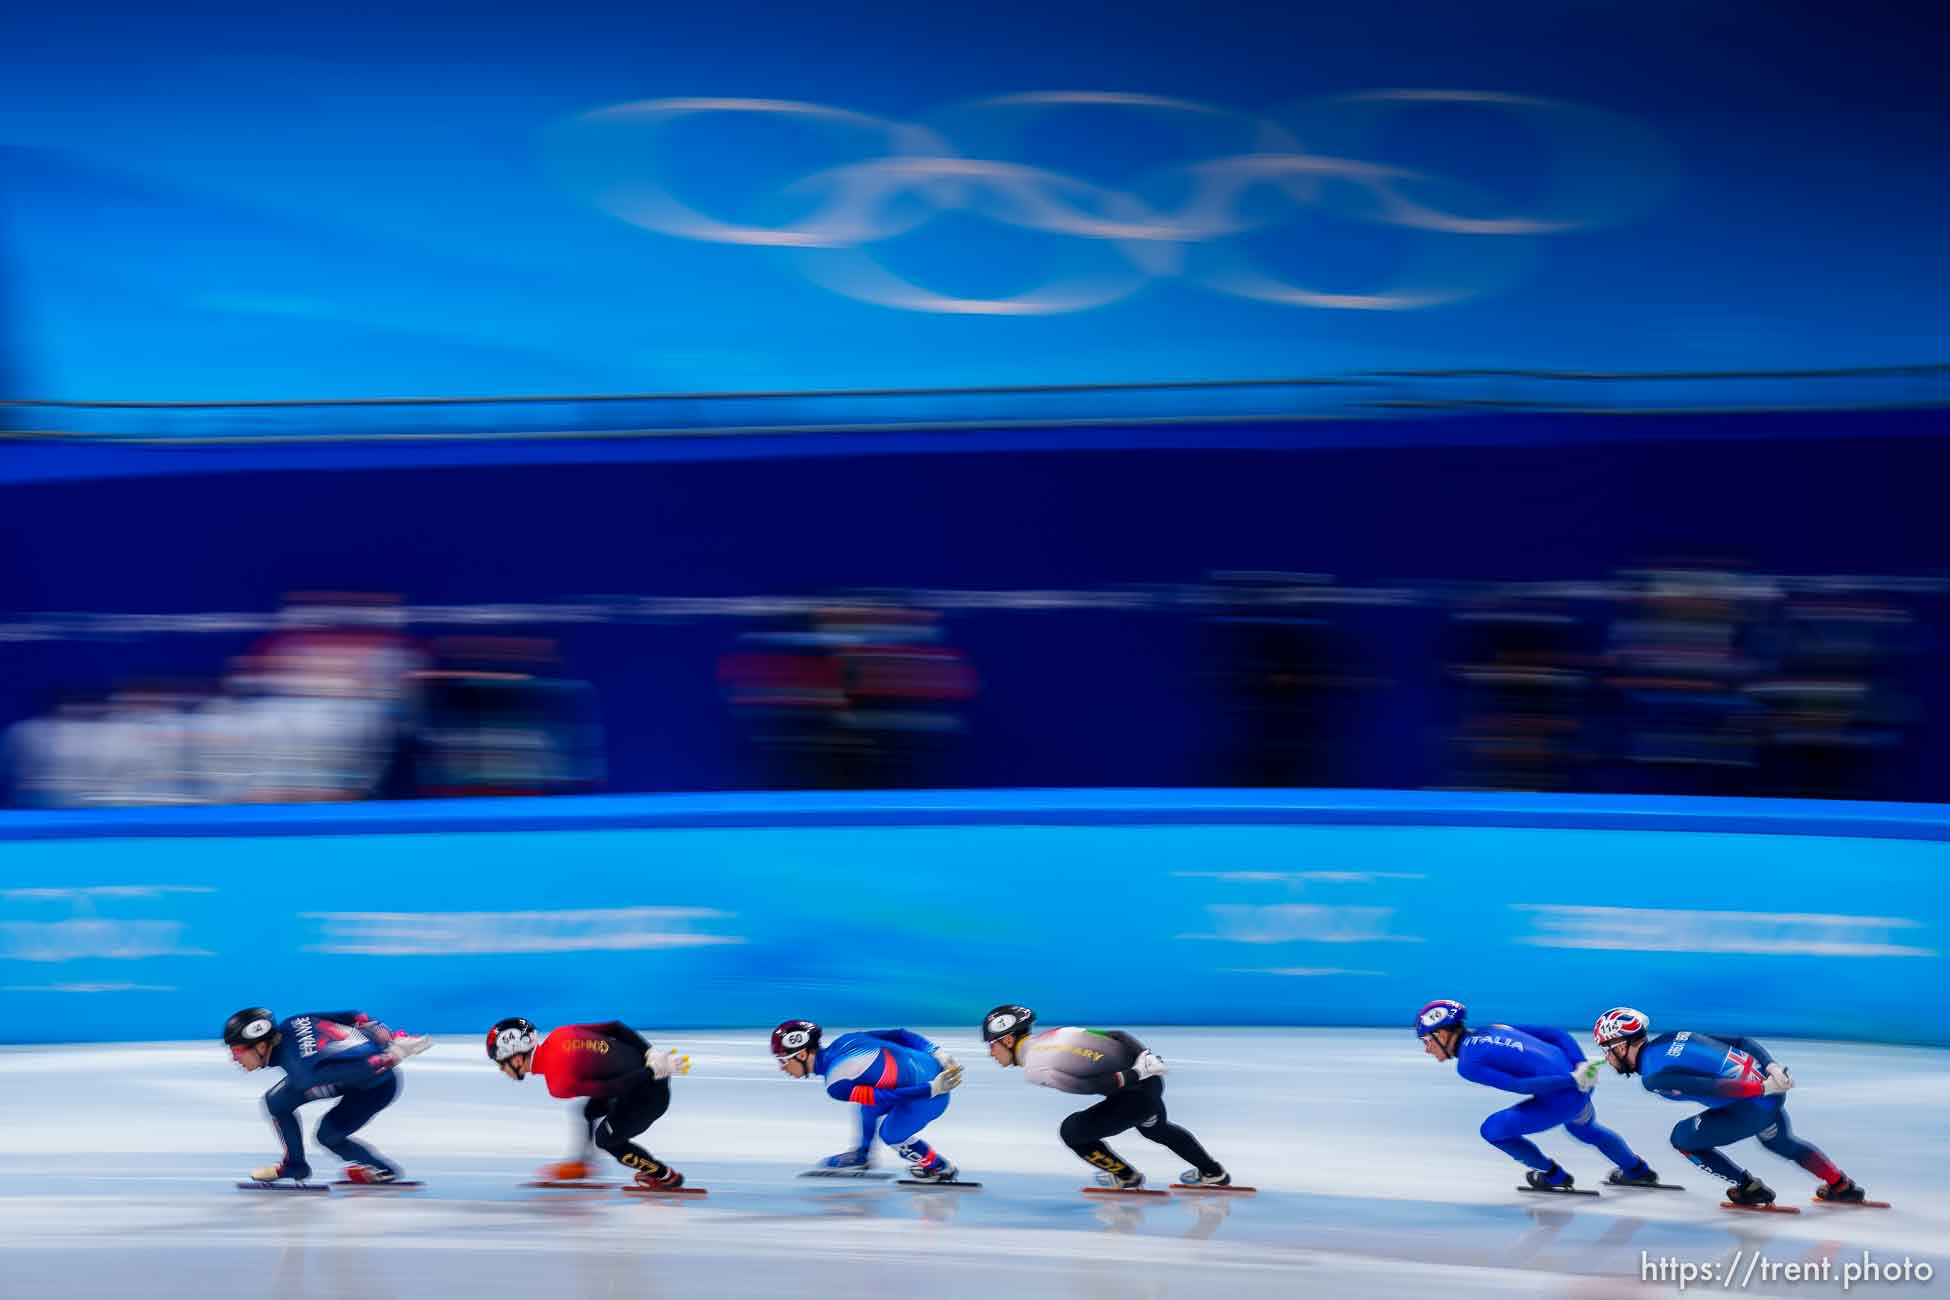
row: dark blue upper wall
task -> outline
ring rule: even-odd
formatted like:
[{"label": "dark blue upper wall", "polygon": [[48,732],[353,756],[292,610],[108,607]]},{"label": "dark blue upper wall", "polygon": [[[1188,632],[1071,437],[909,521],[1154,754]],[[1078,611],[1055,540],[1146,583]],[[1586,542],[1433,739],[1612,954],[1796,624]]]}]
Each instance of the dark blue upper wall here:
[{"label": "dark blue upper wall", "polygon": [[[1906,738],[1843,792],[1919,800],[1945,797],[1945,674],[1941,673],[1943,413],[1924,411],[1780,416],[1518,418],[1242,429],[1235,426],[806,438],[450,447],[36,448],[4,495],[9,526],[0,536],[0,607],[16,615],[1,648],[0,724],[29,714],[55,686],[100,690],[136,677],[212,678],[259,636],[286,590],[392,591],[422,611],[418,635],[479,630],[461,606],[537,604],[500,627],[556,638],[565,673],[594,682],[604,705],[613,789],[714,789],[795,779],[752,769],[720,688],[719,663],[746,632],[789,631],[795,614],[732,605],[737,598],[830,599],[841,593],[900,589],[909,603],[947,610],[947,635],[980,678],[954,745],[900,783],[998,785],[1295,783],[1410,787],[1471,783],[1449,750],[1460,712],[1458,612],[1498,583],[1602,581],[1624,568],[1677,561],[1809,585],[1834,574],[1907,579],[1917,590],[1894,600],[1913,627],[1889,665]],[[1216,620],[1229,612],[1184,585],[1241,569],[1331,575],[1348,600],[1296,613],[1332,622],[1339,677],[1362,679],[1332,714],[1305,722],[1332,762],[1292,762],[1263,778],[1229,765],[1250,720],[1221,680],[1242,650]],[[1577,632],[1560,653],[1588,669],[1628,610],[1611,594],[1562,595]],[[228,613],[242,620],[143,627],[89,615]],[[987,601],[980,593],[1054,591],[1083,596]],[[1599,773],[1579,789],[1646,789]]]}]

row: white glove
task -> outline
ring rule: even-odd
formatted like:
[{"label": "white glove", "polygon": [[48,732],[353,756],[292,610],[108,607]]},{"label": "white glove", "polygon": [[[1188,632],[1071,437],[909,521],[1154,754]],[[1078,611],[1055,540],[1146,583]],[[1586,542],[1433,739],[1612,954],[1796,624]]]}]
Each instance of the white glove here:
[{"label": "white glove", "polygon": [[1771,1063],[1767,1068],[1765,1081],[1763,1087],[1763,1096],[1786,1092],[1794,1088],[1794,1082],[1786,1069],[1777,1063]]},{"label": "white glove", "polygon": [[1598,1081],[1603,1062],[1595,1059],[1582,1063],[1573,1070],[1572,1075],[1578,1089],[1583,1092],[1590,1092]]},{"label": "white glove", "polygon": [[691,1067],[691,1058],[687,1055],[679,1054],[667,1049],[646,1052],[645,1061],[655,1079],[664,1079],[674,1075],[687,1074]]},{"label": "white glove", "polygon": [[400,1032],[393,1032],[390,1037],[388,1049],[384,1054],[394,1065],[426,1051],[434,1044],[430,1035],[416,1035]]},{"label": "white glove", "polygon": [[1140,1080],[1147,1079],[1167,1073],[1167,1068],[1165,1062],[1148,1049],[1139,1054],[1134,1063],[1134,1070]]},{"label": "white glove", "polygon": [[936,1047],[933,1051],[932,1056],[942,1070],[959,1069],[958,1064],[945,1048]]},{"label": "white glove", "polygon": [[962,1068],[951,1060],[950,1064],[934,1077],[929,1084],[931,1098],[941,1096],[959,1086],[963,1077]]}]

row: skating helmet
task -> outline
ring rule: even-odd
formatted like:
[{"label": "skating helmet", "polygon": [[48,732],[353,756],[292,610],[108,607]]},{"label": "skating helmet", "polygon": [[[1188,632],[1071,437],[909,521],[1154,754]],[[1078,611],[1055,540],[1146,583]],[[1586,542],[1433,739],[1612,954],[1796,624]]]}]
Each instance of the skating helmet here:
[{"label": "skating helmet", "polygon": [[788,1020],[779,1024],[772,1033],[770,1041],[772,1054],[776,1057],[787,1057],[804,1050],[818,1051],[822,1038],[822,1028],[816,1023],[806,1020]]},{"label": "skating helmet", "polygon": [[982,1026],[983,1041],[990,1043],[1012,1034],[1028,1035],[1032,1030],[1037,1015],[1031,1008],[1017,1004],[1003,1004],[992,1009],[984,1018]]},{"label": "skating helmet", "polygon": [[488,1032],[486,1039],[486,1051],[489,1059],[498,1064],[520,1054],[534,1052],[538,1042],[538,1030],[532,1022],[522,1017],[508,1017],[497,1022]]},{"label": "skating helmet", "polygon": [[1603,1013],[1594,1024],[1593,1039],[1601,1048],[1646,1038],[1650,1028],[1650,1018],[1643,1013],[1630,1007],[1615,1007]]},{"label": "skating helmet", "polygon": [[271,1036],[275,1029],[275,1018],[270,1010],[260,1007],[250,1007],[238,1011],[227,1019],[223,1032],[223,1042],[233,1048],[253,1045]]},{"label": "skating helmet", "polygon": [[1461,1002],[1451,999],[1436,999],[1425,1004],[1416,1015],[1415,1027],[1418,1038],[1424,1038],[1440,1030],[1453,1027],[1459,1029],[1465,1028],[1467,1009]]}]

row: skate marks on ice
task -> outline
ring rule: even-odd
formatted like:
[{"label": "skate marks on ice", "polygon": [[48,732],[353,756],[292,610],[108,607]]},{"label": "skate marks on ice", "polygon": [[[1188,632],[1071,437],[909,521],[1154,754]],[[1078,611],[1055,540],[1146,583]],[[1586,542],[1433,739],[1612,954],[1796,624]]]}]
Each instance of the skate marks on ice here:
[{"label": "skate marks on ice", "polygon": [[1107,1264],[1134,1267],[1159,1296],[1292,1296],[1302,1284],[1326,1294],[1423,1295],[1437,1279],[1464,1295],[1530,1294],[1577,1279],[1636,1279],[1641,1255],[1716,1259],[1762,1248],[1778,1260],[1846,1252],[1839,1244],[1769,1232],[1775,1220],[1719,1213],[1702,1224],[1664,1221],[1564,1202],[1493,1206],[1265,1191],[1256,1197],[1088,1198],[1056,1179],[1016,1174],[993,1178],[983,1196],[916,1195],[879,1185],[807,1187],[791,1180],[791,1167],[691,1163],[715,1194],[709,1199],[633,1198],[618,1192],[561,1198],[524,1191],[493,1166],[437,1163],[423,1168],[430,1191],[412,1199],[241,1197],[219,1181],[169,1178],[156,1165],[124,1182],[19,1174],[0,1160],[0,1245],[20,1294],[38,1294],[24,1279],[46,1279],[53,1293],[81,1296],[206,1294],[237,1261],[290,1277],[283,1295],[421,1300],[428,1284],[445,1293],[528,1277],[553,1295],[595,1299],[648,1268],[687,1296],[749,1294],[752,1262],[773,1259],[807,1274],[869,1262],[926,1269],[948,1300],[993,1300],[991,1266],[1036,1294],[1089,1296]]}]

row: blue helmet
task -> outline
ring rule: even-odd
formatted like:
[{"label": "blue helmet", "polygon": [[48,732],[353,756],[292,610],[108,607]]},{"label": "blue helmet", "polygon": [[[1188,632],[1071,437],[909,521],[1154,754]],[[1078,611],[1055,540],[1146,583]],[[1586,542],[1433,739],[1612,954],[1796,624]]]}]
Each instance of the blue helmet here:
[{"label": "blue helmet", "polygon": [[1416,1015],[1415,1027],[1418,1038],[1425,1038],[1436,1031],[1451,1027],[1461,1029],[1465,1028],[1466,1008],[1461,1002],[1451,999],[1436,999],[1425,1004]]}]

